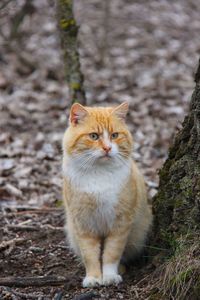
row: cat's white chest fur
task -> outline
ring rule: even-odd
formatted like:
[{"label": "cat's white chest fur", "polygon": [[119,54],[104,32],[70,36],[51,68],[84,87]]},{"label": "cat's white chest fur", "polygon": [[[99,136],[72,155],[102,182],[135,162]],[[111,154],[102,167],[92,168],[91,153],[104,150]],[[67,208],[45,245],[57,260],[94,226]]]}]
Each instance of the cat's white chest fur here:
[{"label": "cat's white chest fur", "polygon": [[71,179],[70,180],[71,184],[77,189],[82,192],[92,195],[95,200],[97,205],[95,210],[89,215],[86,221],[89,229],[97,233],[104,234],[112,227],[115,217],[115,208],[119,200],[119,195],[122,189],[126,183],[129,175],[131,167],[131,163],[118,166],[107,165],[92,167],[88,172],[84,173],[73,165],[73,162],[63,163],[63,171],[64,175]]}]

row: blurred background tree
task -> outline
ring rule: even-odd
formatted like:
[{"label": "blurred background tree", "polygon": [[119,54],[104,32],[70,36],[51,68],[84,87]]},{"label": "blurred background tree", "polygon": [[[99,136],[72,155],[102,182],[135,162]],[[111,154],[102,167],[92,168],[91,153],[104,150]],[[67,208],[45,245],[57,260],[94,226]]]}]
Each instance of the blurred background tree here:
[{"label": "blurred background tree", "polygon": [[83,84],[84,78],[81,69],[78,48],[78,28],[73,12],[73,0],[57,0],[58,23],[60,30],[61,41],[64,57],[65,71],[65,75],[67,82],[69,86],[71,97],[71,105],[75,102],[80,102],[78,103],[86,104],[86,98]]},{"label": "blurred background tree", "polygon": [[[2,23],[0,29],[0,34],[4,37],[5,41],[10,42],[15,39],[19,39],[20,37],[20,27],[23,21],[26,16],[31,15],[36,11],[34,5],[33,0],[26,0],[21,6],[19,10],[16,10],[14,14],[11,14],[11,16],[9,20],[6,21],[10,23],[9,30],[4,30],[4,27]],[[0,4],[0,16],[2,17],[6,16],[9,17],[8,12],[8,11],[11,7],[10,5],[17,7],[18,3],[16,1],[6,0],[2,0]]]},{"label": "blurred background tree", "polygon": [[[21,65],[21,70],[22,74],[26,75],[32,73],[36,69],[36,65],[34,59],[24,51],[25,47],[24,44],[24,40],[25,36],[21,31],[22,24],[27,17],[31,17],[37,10],[35,6],[33,0],[27,0],[19,3],[16,1],[6,0],[2,0],[0,4],[0,35],[3,42],[3,46],[7,49],[8,52],[14,52],[16,55],[18,60]],[[0,57],[1,55],[1,48],[0,50]]]}]

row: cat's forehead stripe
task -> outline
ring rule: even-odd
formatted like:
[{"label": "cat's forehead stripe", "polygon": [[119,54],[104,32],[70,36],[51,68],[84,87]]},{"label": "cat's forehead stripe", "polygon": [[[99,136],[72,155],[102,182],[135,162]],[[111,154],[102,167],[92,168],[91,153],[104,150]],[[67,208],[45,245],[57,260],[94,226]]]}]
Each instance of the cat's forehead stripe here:
[{"label": "cat's forehead stripe", "polygon": [[95,113],[93,114],[95,121],[94,127],[96,127],[96,128],[99,133],[104,133],[102,132],[106,129],[109,133],[110,132],[113,130],[112,121],[110,117],[110,113],[104,111],[104,112],[99,113]]},{"label": "cat's forehead stripe", "polygon": [[97,131],[100,133],[102,133],[106,131],[107,132],[112,132],[112,128],[113,128],[111,124],[108,122],[107,124],[105,123],[98,123],[97,126]]}]

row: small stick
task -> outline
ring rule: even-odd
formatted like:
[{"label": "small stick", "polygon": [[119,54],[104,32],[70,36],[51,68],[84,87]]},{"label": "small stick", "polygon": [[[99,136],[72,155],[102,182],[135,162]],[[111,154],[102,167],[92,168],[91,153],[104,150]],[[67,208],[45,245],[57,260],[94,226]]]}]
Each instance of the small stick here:
[{"label": "small stick", "polygon": [[35,295],[31,293],[23,293],[15,291],[8,287],[5,287],[3,288],[11,294],[13,294],[20,297],[21,300],[21,298],[24,299],[28,299],[26,300],[34,299],[38,299],[39,297],[39,295]]},{"label": "small stick", "polygon": [[8,277],[0,278],[0,286],[17,287],[22,287],[35,286],[39,287],[46,286],[55,286],[64,285],[67,281],[68,280],[64,277],[60,276],[39,276],[37,277]]},{"label": "small stick", "polygon": [[49,224],[48,225],[38,226],[30,226],[14,225],[7,225],[7,228],[15,231],[32,231],[49,230],[62,231],[64,230],[63,227],[55,227]]},{"label": "small stick", "polygon": [[37,214],[42,214],[55,213],[64,211],[61,209],[43,209],[45,210],[41,209],[36,209],[32,210],[25,210],[14,212],[9,213],[5,214],[8,216],[19,215]]},{"label": "small stick", "polygon": [[31,226],[15,225],[7,225],[6,227],[11,230],[18,231],[39,231],[40,229],[40,227],[36,226]]},{"label": "small stick", "polygon": [[5,249],[5,248],[13,246],[19,244],[23,243],[25,240],[20,238],[14,238],[14,239],[7,241],[2,241],[0,244],[0,251]]},{"label": "small stick", "polygon": [[98,295],[94,292],[92,291],[90,292],[84,293],[76,296],[72,299],[74,300],[90,300],[97,296]]},{"label": "small stick", "polygon": [[[62,211],[62,208],[52,207],[39,207],[23,206],[18,205],[11,207],[9,206],[5,206],[2,208],[6,209],[13,210],[13,213],[21,212],[30,211],[36,211],[34,212],[41,211],[47,212],[56,211]],[[17,209],[17,212],[16,211]]]}]

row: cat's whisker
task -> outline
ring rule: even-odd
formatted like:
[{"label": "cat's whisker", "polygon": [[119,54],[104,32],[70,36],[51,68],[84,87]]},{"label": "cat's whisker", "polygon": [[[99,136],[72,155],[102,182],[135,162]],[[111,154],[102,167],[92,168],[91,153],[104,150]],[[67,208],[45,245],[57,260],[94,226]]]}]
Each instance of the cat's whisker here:
[{"label": "cat's whisker", "polygon": [[87,167],[89,163],[90,159],[91,158],[88,158],[84,160],[79,166],[79,168],[81,171],[85,171],[85,170]]},{"label": "cat's whisker", "polygon": [[[89,169],[94,163],[96,159],[96,157],[94,157],[94,154],[93,156],[91,151],[91,155],[90,157],[87,152],[87,157],[85,154],[86,157],[85,157],[83,161],[83,154],[80,159],[81,163],[80,165],[79,163],[79,169],[83,171],[84,173],[88,173],[87,172]],[[79,161],[79,158],[78,159]]]},{"label": "cat's whisker", "polygon": [[129,151],[120,149],[119,152],[119,154],[124,155],[122,156],[129,157],[130,156],[130,152]]},{"label": "cat's whisker", "polygon": [[120,155],[118,155],[117,158],[119,160],[124,164],[127,165],[129,165],[130,161],[128,158]]},{"label": "cat's whisker", "polygon": [[117,159],[124,164],[128,166],[130,162],[126,159],[129,157],[126,157],[120,153],[117,154]]},{"label": "cat's whisker", "polygon": [[94,153],[94,150],[87,150],[80,152],[76,152],[72,154],[73,158],[77,159],[82,161],[82,159],[86,158]]}]

